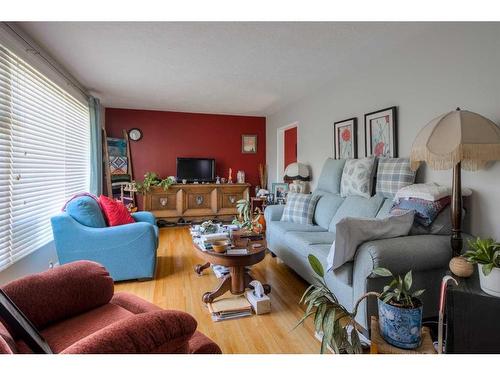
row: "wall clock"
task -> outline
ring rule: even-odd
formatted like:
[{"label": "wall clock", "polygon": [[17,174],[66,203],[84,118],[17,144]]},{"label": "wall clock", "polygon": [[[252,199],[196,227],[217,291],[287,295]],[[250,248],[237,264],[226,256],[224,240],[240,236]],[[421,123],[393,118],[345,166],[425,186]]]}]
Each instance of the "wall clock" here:
[{"label": "wall clock", "polygon": [[131,140],[135,141],[139,141],[142,137],[142,132],[141,130],[137,128],[133,128],[128,131],[128,135]]}]

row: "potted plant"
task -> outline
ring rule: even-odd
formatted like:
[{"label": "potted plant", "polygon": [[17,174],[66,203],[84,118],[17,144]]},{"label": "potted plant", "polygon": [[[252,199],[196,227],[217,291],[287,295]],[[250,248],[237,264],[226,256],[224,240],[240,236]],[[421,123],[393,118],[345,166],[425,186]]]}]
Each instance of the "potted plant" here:
[{"label": "potted plant", "polygon": [[232,224],[238,225],[240,228],[257,233],[260,233],[262,230],[262,225],[259,221],[261,215],[260,210],[255,214],[257,215],[252,215],[249,201],[244,199],[236,201],[236,206],[238,213],[238,217],[233,220]]},{"label": "potted plant", "polygon": [[481,289],[488,294],[500,297],[500,243],[496,242],[492,238],[484,239],[477,238],[476,240],[468,242],[469,250],[463,255],[471,264],[477,264]]},{"label": "potted plant", "polygon": [[368,296],[373,295],[378,297],[380,293],[370,292],[362,296],[356,303],[352,312],[348,311],[338,300],[336,296],[329,290],[324,279],[324,270],[319,260],[313,255],[309,253],[308,260],[315,274],[316,282],[309,286],[299,302],[307,305],[304,315],[297,324],[298,327],[301,324],[309,317],[314,315],[314,324],[316,332],[322,333],[321,342],[321,353],[323,354],[329,346],[337,354],[341,353],[356,354],[362,353],[362,347],[359,335],[361,333],[355,319],[360,302]]},{"label": "potted plant", "polygon": [[412,282],[411,270],[407,273],[404,279],[393,277],[389,270],[382,268],[375,269],[374,273],[381,276],[390,276],[394,278],[389,285],[385,286],[382,293],[369,292],[360,297],[356,302],[352,313],[339,302],[337,298],[328,288],[324,279],[324,270],[319,260],[313,255],[309,253],[308,260],[315,274],[316,282],[309,286],[303,295],[300,302],[307,305],[304,315],[296,326],[301,324],[309,317],[314,315],[314,324],[316,332],[322,332],[321,354],[329,347],[336,353],[344,353],[355,354],[362,353],[362,347],[359,335],[361,333],[359,325],[355,321],[359,305],[366,297],[373,296],[378,297],[380,331],[383,337],[393,345],[405,348],[414,348],[420,345],[422,317],[422,303],[417,299],[425,290],[420,290],[410,293]]},{"label": "potted plant", "polygon": [[165,192],[171,185],[176,183],[175,177],[171,176],[164,179],[160,178],[158,174],[154,172],[147,172],[144,176],[144,181],[133,181],[133,185],[137,192],[141,194],[144,194],[150,191],[152,187],[158,186],[162,188]]},{"label": "potted plant", "polygon": [[382,292],[378,299],[379,329],[382,336],[388,343],[397,347],[405,349],[410,349],[417,348],[421,344],[422,311],[423,305],[418,297],[423,294],[424,290],[411,291],[412,287],[412,272],[410,271],[402,278],[399,274],[396,278],[388,269],[382,268],[376,268],[373,272],[374,274],[385,277],[392,277],[392,281],[384,287]]}]

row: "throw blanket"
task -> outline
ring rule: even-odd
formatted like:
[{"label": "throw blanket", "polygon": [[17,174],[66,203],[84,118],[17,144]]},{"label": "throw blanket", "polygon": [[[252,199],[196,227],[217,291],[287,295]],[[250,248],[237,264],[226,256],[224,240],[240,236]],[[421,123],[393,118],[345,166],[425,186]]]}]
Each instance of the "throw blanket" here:
[{"label": "throw blanket", "polygon": [[346,263],[353,260],[358,246],[367,241],[391,238],[408,235],[412,226],[414,218],[414,212],[410,211],[397,216],[390,216],[384,219],[347,217],[339,221],[336,225],[336,240],[332,245],[327,260],[328,266],[328,270],[334,270]]}]

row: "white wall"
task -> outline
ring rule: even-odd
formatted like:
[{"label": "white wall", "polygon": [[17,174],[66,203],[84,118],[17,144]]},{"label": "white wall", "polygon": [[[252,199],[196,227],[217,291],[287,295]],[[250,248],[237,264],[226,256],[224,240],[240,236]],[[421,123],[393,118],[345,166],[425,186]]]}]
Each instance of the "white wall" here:
[{"label": "white wall", "polygon": [[[267,159],[270,182],[276,181],[276,160],[277,128],[298,121],[298,161],[311,165],[313,177],[312,188],[316,183],[324,160],[332,154],[332,122],[358,116],[358,156],[364,156],[364,114],[394,105],[398,106],[399,116],[399,156],[407,158],[414,138],[420,129],[435,117],[458,107],[479,113],[500,124],[500,23],[484,24],[443,24],[439,29],[425,32],[391,51],[372,59],[368,55],[363,64],[355,63],[363,67],[354,74],[349,74],[267,118]],[[477,235],[492,236],[500,240],[500,162],[496,162],[487,170],[476,172],[463,172],[463,185],[473,190],[470,218],[472,232]],[[425,166],[420,174],[424,180],[451,185],[451,171],[433,171]]]},{"label": "white wall", "polygon": [[0,273],[0,286],[18,278],[31,274],[48,270],[50,264],[56,265],[58,261],[53,240],[51,242],[25,257],[20,260],[1,272]]}]

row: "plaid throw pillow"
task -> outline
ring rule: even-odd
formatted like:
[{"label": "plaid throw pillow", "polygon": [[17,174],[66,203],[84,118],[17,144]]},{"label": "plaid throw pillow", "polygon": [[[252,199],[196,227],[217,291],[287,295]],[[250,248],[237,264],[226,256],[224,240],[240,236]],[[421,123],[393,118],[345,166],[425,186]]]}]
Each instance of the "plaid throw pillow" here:
[{"label": "plaid throw pillow", "polygon": [[411,170],[409,159],[401,158],[380,158],[378,165],[376,191],[386,197],[393,198],[399,189],[414,183],[416,172]]},{"label": "plaid throw pillow", "polygon": [[288,193],[286,205],[282,216],[281,221],[283,221],[300,224],[308,224],[312,226],[315,207],[320,197],[319,195],[306,194],[296,193]]}]

